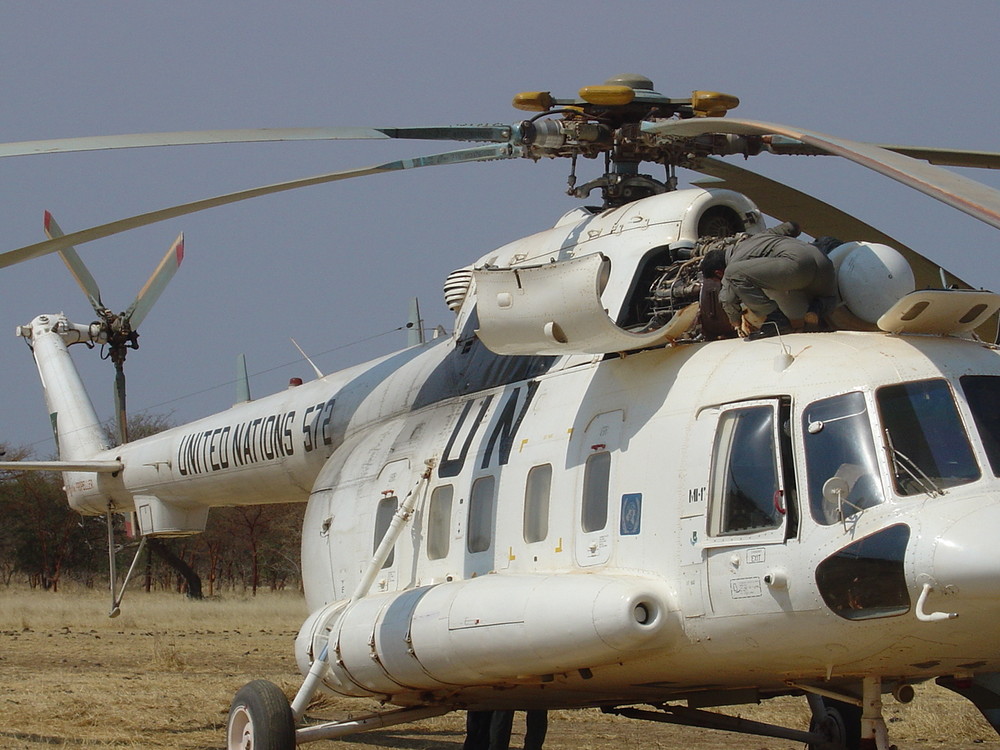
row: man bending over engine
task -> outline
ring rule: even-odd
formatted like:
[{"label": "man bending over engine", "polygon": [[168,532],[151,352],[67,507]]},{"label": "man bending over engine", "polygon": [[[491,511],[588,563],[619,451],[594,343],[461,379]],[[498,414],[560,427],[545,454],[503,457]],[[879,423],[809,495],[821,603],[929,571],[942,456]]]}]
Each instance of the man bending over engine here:
[{"label": "man bending over engine", "polygon": [[[828,257],[818,247],[795,238],[801,233],[797,224],[786,222],[764,232],[748,235],[731,244],[710,250],[701,261],[702,276],[721,280],[719,300],[730,321],[738,331],[742,331],[743,308],[764,322],[759,329],[747,337],[751,339],[767,337],[801,328],[808,312],[821,313],[830,306],[836,293],[835,269]],[[781,307],[773,297],[780,298]]]}]

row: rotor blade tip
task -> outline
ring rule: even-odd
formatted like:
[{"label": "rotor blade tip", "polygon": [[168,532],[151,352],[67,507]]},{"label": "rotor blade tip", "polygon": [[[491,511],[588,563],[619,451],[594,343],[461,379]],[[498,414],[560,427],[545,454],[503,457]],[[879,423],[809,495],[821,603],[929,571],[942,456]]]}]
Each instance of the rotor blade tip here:
[{"label": "rotor blade tip", "polygon": [[52,220],[52,215],[48,210],[44,210],[44,230],[49,231]]},{"label": "rotor blade tip", "polygon": [[183,259],[184,255],[184,239],[182,233],[178,238],[176,245],[176,262],[179,267]]}]

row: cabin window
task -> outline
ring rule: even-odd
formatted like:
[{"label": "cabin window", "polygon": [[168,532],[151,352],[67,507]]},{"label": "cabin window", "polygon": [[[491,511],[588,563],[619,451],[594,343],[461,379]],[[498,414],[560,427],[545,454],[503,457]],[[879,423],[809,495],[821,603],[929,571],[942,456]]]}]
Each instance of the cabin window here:
[{"label": "cabin window", "polygon": [[[398,498],[395,496],[388,496],[380,500],[376,510],[374,539],[373,546],[373,554],[378,548],[388,530],[394,516],[398,507]],[[393,564],[394,558],[394,547],[388,555],[383,563],[382,568],[388,568]]]},{"label": "cabin window", "polygon": [[589,455],[585,464],[582,512],[582,527],[584,532],[592,532],[606,528],[608,517],[611,454],[607,450]]},{"label": "cabin window", "polygon": [[552,471],[552,467],[549,463],[533,467],[529,472],[526,481],[523,526],[523,535],[524,541],[529,543],[542,541],[548,536],[549,504]]},{"label": "cabin window", "polygon": [[775,409],[771,404],[730,409],[722,414],[718,425],[713,464],[711,499],[711,535],[743,534],[781,527],[786,510],[776,450]]},{"label": "cabin window", "polygon": [[992,376],[962,376],[961,385],[971,410],[992,471],[995,476],[1000,476],[1000,377]]},{"label": "cabin window", "polygon": [[980,472],[950,389],[945,380],[935,379],[888,386],[878,389],[876,397],[885,432],[896,490],[903,496],[923,492],[934,495],[947,488],[971,482],[979,478]]},{"label": "cabin window", "polygon": [[867,404],[862,392],[852,392],[814,402],[805,408],[802,419],[802,431],[805,447],[809,502],[813,518],[822,525],[831,525],[884,501],[883,490],[879,479],[880,475]]},{"label": "cabin window", "polygon": [[429,501],[427,539],[427,554],[429,559],[434,560],[446,557],[449,551],[452,504],[454,492],[451,484],[437,487],[433,492]]},{"label": "cabin window", "polygon": [[495,478],[491,475],[481,477],[475,481],[472,487],[470,498],[468,521],[467,550],[471,553],[482,552],[489,549],[492,543],[492,534],[494,514],[494,498]]}]

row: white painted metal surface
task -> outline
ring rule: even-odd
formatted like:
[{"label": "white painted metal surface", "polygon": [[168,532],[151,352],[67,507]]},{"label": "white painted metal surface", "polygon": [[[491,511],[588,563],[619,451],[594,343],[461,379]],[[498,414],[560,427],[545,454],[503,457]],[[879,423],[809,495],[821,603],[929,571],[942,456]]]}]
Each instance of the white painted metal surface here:
[{"label": "white painted metal surface", "polygon": [[[997,348],[970,339],[877,332],[798,333],[751,342],[735,339],[647,349],[620,356],[497,356],[473,335],[481,285],[463,300],[454,337],[409,349],[127,445],[105,449],[65,345],[88,330],[52,316],[37,319],[26,333],[33,346],[66,461],[121,462],[118,474],[66,473],[71,503],[88,513],[137,508],[143,533],[166,535],[198,532],[211,506],[308,500],[302,545],[303,580],[311,613],[295,646],[300,667],[334,691],[416,706],[553,707],[623,701],[660,701],[707,692],[724,703],[727,691],[788,692],[788,682],[839,688],[876,673],[913,681],[962,671],[973,653],[982,671],[1000,672],[1000,651],[990,636],[1000,608],[988,587],[1000,570],[992,539],[997,529],[993,435],[963,378],[1000,378]],[[636,270],[645,254],[665,241],[683,241],[697,223],[697,211],[717,200],[741,203],[728,194],[695,191],[664,196],[572,222],[501,249],[479,263],[514,269],[541,262],[610,257],[611,272],[604,287],[592,264],[581,287],[602,291],[600,312],[609,323],[634,290]],[[917,384],[911,411],[936,398],[933,420],[949,407],[955,415],[943,428],[965,436],[966,452],[941,454],[942,464],[965,462],[959,482],[915,478],[890,438],[893,417],[885,403]],[[863,421],[875,503],[841,494],[833,509],[822,507],[824,479],[851,475],[818,459],[813,446],[850,420]],[[756,507],[768,520],[736,522],[725,504],[760,480],[729,481],[744,469],[741,447],[768,446],[765,463],[779,480]],[[894,589],[854,587],[839,562],[864,558],[867,544],[876,544],[893,566]],[[427,466],[434,466],[405,510],[413,515],[385,541],[387,500],[405,498]],[[752,438],[735,440],[738,414],[768,415]],[[822,404],[849,396],[852,410],[827,415]],[[431,510],[437,492],[450,502]]]}]

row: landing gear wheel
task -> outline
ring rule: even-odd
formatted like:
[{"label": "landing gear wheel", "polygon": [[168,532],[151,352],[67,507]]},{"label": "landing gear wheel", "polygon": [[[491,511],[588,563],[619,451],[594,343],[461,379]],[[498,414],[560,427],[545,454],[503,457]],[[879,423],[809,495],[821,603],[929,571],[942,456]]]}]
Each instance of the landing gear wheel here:
[{"label": "landing gear wheel", "polygon": [[[841,745],[846,750],[859,750],[861,730],[861,720],[862,712],[860,707],[847,703],[827,698],[822,698],[825,715],[818,718],[814,716],[810,724],[810,731],[822,733],[826,738],[828,742]],[[818,745],[810,745],[808,750],[815,750]]]},{"label": "landing gear wheel", "polygon": [[296,744],[294,721],[289,703],[283,692],[274,684],[265,680],[256,680],[245,685],[236,694],[232,702],[227,723],[227,750],[294,750]]}]

